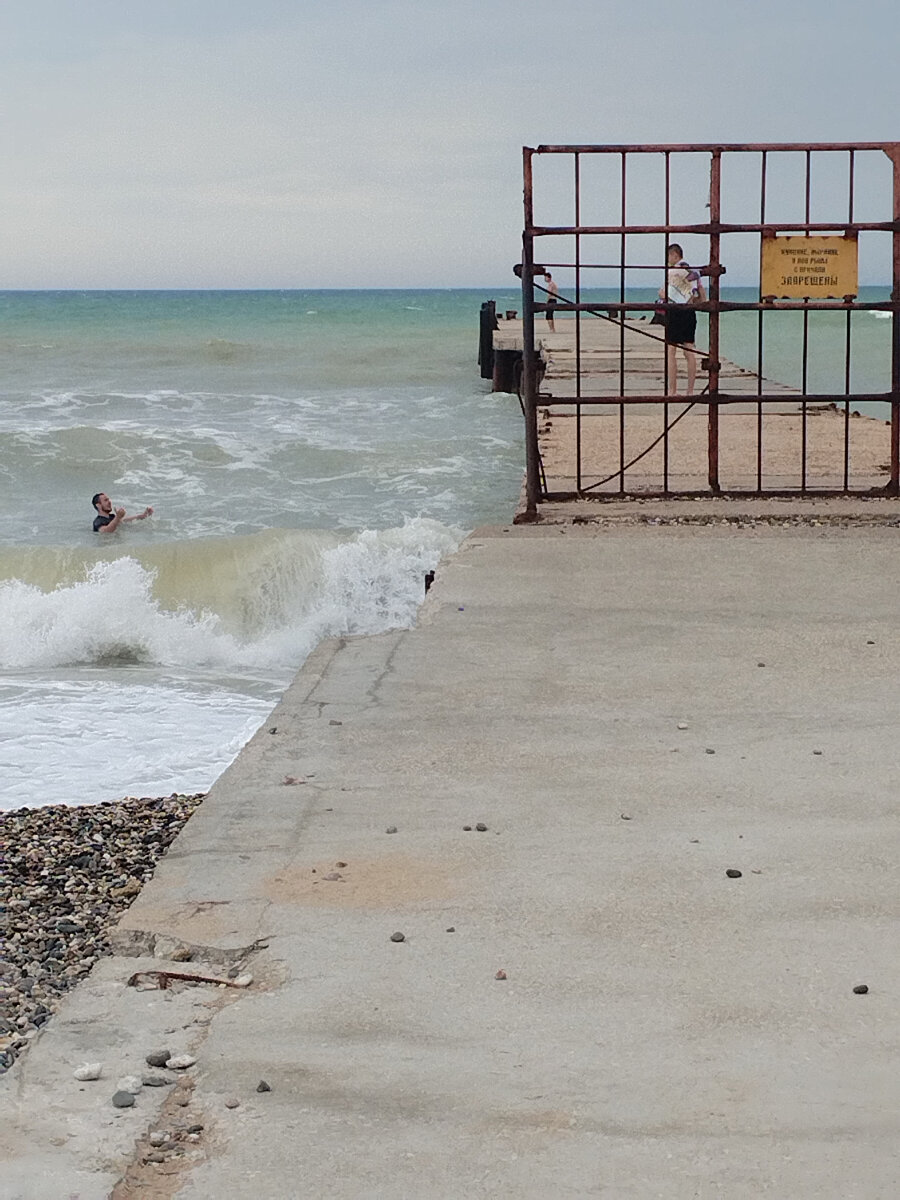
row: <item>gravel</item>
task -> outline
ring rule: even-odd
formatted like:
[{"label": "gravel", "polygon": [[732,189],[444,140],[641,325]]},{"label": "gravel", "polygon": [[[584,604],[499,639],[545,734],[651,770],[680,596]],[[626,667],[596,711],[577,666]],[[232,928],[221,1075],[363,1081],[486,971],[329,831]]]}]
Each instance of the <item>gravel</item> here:
[{"label": "gravel", "polygon": [[90,806],[49,806],[0,812],[0,843],[3,847],[5,936],[3,959],[0,963],[0,1075],[8,1069],[50,1017],[64,994],[89,972],[98,959],[110,953],[107,932],[152,875],[157,863],[205,795],[174,794],[161,798],[132,798]]}]

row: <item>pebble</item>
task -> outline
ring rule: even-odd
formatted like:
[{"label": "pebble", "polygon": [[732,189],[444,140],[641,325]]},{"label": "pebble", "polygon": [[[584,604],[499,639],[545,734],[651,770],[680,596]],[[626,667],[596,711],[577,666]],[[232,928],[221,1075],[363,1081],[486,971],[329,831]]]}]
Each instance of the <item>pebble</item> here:
[{"label": "pebble", "polygon": [[823,755],[823,751],[821,749],[817,749],[812,752],[814,756],[819,756]]},{"label": "pebble", "polygon": [[124,1108],[133,1106],[135,1102],[134,1094],[129,1091],[119,1090],[112,1095],[112,1105],[118,1108]]},{"label": "pebble", "polygon": [[681,731],[685,731],[689,729],[689,724],[682,722],[677,724],[677,729]]},{"label": "pebble", "polygon": [[153,1147],[158,1147],[164,1145],[169,1139],[169,1133],[164,1130],[155,1130],[150,1132],[148,1139],[149,1143]]},{"label": "pebble", "polygon": [[189,1134],[198,1134],[203,1131],[204,1127],[202,1123],[198,1123],[188,1126],[186,1132]]},{"label": "pebble", "polygon": [[400,943],[405,941],[405,936],[403,932],[397,931],[392,934],[390,938],[391,942]]},{"label": "pebble", "polygon": [[132,1075],[120,1078],[117,1083],[117,1090],[124,1092],[128,1092],[135,1095],[141,1091],[143,1085],[140,1077]]},{"label": "pebble", "polygon": [[73,1071],[73,1075],[76,1080],[83,1081],[93,1081],[99,1079],[102,1073],[102,1063],[84,1063]]},{"label": "pebble", "polygon": [[153,1050],[145,1056],[145,1061],[149,1066],[156,1067],[164,1067],[168,1061],[172,1056],[171,1050],[167,1049]]},{"label": "pebble", "polygon": [[323,881],[340,881],[342,878],[340,872],[334,871],[336,872],[331,872],[322,876]]},{"label": "pebble", "polygon": [[182,1054],[170,1058],[165,1064],[168,1069],[183,1070],[195,1064],[197,1060],[196,1057],[189,1054]]},{"label": "pebble", "polygon": [[225,1107],[229,1109],[234,1109],[240,1106],[240,1100],[235,1097],[228,1097],[224,1102]]},{"label": "pebble", "polygon": [[620,813],[620,819],[627,821],[633,820],[632,819],[631,815],[624,813]]},{"label": "pebble", "polygon": [[330,719],[329,721],[329,725],[334,726],[342,726],[342,720]]},{"label": "pebble", "polygon": [[505,970],[501,969],[496,972],[495,977],[496,980],[507,980],[507,974]]},{"label": "pebble", "polygon": [[254,978],[251,974],[247,973],[237,976],[233,981],[233,986],[239,988],[244,988],[249,987],[252,983]]},{"label": "pebble", "polygon": [[462,827],[463,831],[470,831],[472,830],[472,826],[470,825],[465,825]]},{"label": "pebble", "polygon": [[455,927],[448,927],[446,930],[447,933],[454,933],[456,932]]},{"label": "pebble", "polygon": [[860,984],[853,987],[853,993],[860,995],[868,994],[869,989],[867,984]]},{"label": "pebble", "polygon": [[726,869],[725,873],[728,878],[735,879],[742,877],[742,872],[737,869]]},{"label": "pebble", "polygon": [[142,1082],[144,1086],[153,1087],[169,1086],[175,1082],[174,1078],[168,1077],[157,1072],[149,1072],[142,1075]]},{"label": "pebble", "polygon": [[4,893],[8,908],[0,1012],[0,1039],[0,1075],[8,1069],[56,1009],[62,996],[88,974],[99,958],[109,955],[107,932],[152,874],[159,860],[204,796],[175,794],[159,798],[132,798],[94,805],[57,805],[0,812],[0,840],[4,845]]},{"label": "pebble", "polygon": [[270,1085],[264,1080],[260,1080],[256,1088],[257,1093],[262,1093],[269,1092],[272,1090]]},{"label": "pebble", "polygon": [[158,1150],[153,1150],[147,1153],[145,1161],[149,1163],[161,1164],[165,1162],[166,1158],[165,1154]]},{"label": "pebble", "polygon": [[389,826],[386,830],[386,834],[395,834],[398,832],[398,828],[395,826]]},{"label": "pebble", "polygon": [[713,755],[716,753],[715,749],[711,748],[706,748],[705,753],[708,755]]},{"label": "pebble", "polygon": [[480,832],[484,832],[488,830],[488,826],[482,822],[480,822],[475,825],[475,830]]}]

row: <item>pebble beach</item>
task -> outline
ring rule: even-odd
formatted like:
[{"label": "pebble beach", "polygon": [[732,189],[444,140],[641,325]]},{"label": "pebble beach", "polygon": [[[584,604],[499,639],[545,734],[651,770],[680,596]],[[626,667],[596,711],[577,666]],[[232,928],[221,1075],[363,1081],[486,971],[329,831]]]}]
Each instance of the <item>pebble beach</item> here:
[{"label": "pebble beach", "polygon": [[0,843],[2,847],[5,932],[3,957],[0,961],[0,1074],[5,1073],[52,1015],[62,996],[89,972],[98,959],[109,953],[107,930],[136,897],[161,858],[206,794],[172,794],[162,798],[133,798],[87,806],[56,805],[0,812]]}]

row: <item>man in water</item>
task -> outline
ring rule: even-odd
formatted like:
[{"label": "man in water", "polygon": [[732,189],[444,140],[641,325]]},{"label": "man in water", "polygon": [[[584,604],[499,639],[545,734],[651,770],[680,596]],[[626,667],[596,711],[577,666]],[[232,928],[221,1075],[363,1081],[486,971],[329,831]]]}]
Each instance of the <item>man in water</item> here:
[{"label": "man in water", "polygon": [[115,531],[122,523],[144,519],[153,514],[153,508],[149,506],[140,513],[130,516],[126,516],[126,511],[123,507],[119,507],[114,510],[109,497],[104,493],[96,493],[92,499],[92,503],[98,515],[94,518],[93,527],[94,532],[102,533]]},{"label": "man in water", "polygon": [[697,354],[695,342],[697,318],[692,304],[705,302],[706,297],[699,272],[693,270],[683,258],[683,251],[680,245],[673,243],[668,247],[667,258],[668,267],[666,290],[660,289],[659,298],[678,307],[670,307],[666,310],[665,323],[666,328],[665,335],[668,366],[668,387],[671,395],[677,392],[677,363],[676,350],[679,346],[685,355],[687,371],[687,396],[693,395],[697,368]]}]

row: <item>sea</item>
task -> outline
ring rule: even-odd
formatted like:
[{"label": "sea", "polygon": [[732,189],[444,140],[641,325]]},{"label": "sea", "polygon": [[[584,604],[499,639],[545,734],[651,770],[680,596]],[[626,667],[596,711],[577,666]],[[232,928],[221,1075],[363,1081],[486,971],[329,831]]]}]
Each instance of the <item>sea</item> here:
[{"label": "sea", "polygon": [[[265,719],[312,649],[324,638],[411,627],[424,595],[424,578],[477,525],[512,520],[523,472],[522,421],[517,397],[492,391],[477,369],[479,309],[492,298],[500,311],[522,308],[515,282],[505,289],[0,292],[0,490],[0,809],[206,791]],[[887,390],[892,322],[881,313],[854,314],[853,387]],[[835,325],[821,336],[810,386],[842,386],[843,316],[824,314]],[[91,496],[102,491],[133,514],[152,504],[153,516],[108,535],[93,534]],[[734,313],[722,354],[753,367],[756,353],[756,317]],[[767,341],[766,375],[789,382],[796,373],[796,336]],[[870,289],[869,299],[886,299],[888,289]]]}]

